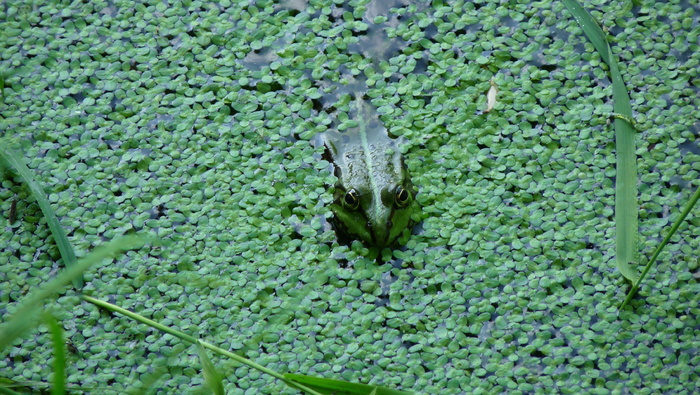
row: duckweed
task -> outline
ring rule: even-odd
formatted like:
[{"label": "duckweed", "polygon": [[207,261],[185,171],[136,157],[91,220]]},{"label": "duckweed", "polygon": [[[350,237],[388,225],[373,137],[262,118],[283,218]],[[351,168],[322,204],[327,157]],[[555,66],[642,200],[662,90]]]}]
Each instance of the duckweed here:
[{"label": "duckweed", "polygon": [[[393,2],[376,16],[365,2],[258,3],[181,1],[101,6],[97,3],[9,7],[2,11],[2,67],[6,75],[0,111],[5,138],[16,144],[44,187],[79,255],[113,237],[142,230],[170,241],[171,246],[135,251],[86,273],[84,291],[227,347],[273,369],[397,387],[422,393],[563,392],[697,392],[700,381],[698,256],[700,228],[692,221],[673,239],[628,310],[617,317],[615,307],[628,288],[613,264],[614,146],[611,123],[611,87],[603,63],[560,3],[457,2],[438,6]],[[640,1],[621,11],[616,4],[585,5],[605,28],[630,94],[637,126],[641,256],[649,255],[697,183],[700,49],[697,44],[698,9],[675,2]],[[404,247],[386,251],[338,244],[327,220],[335,180],[313,138],[332,124],[340,81],[352,74],[370,79],[367,94],[380,104],[389,130],[408,139],[402,151],[419,194],[421,221]],[[154,385],[163,393],[188,392],[204,384],[195,350],[83,302],[72,289],[55,302],[66,335],[78,351],[68,356],[68,384],[89,388],[105,384],[118,391],[147,380],[154,366],[168,366]],[[15,198],[17,220],[0,224],[0,313],[4,318],[30,288],[56,275],[58,255],[36,202],[12,171],[0,175],[0,211],[5,219]],[[1,354],[2,377],[18,381],[49,382],[51,351],[50,335],[41,326]],[[287,391],[281,382],[224,362],[217,366],[230,393]],[[374,69],[370,61],[347,51],[383,27],[396,50]],[[497,106],[485,114],[491,79],[498,85]]]}]

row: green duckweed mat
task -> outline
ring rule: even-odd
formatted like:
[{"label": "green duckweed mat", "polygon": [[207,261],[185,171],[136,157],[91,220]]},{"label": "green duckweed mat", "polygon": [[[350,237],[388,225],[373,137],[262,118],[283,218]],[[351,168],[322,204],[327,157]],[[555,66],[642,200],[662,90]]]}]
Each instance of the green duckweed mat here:
[{"label": "green duckweed mat", "polygon": [[[275,370],[379,385],[421,393],[696,393],[700,391],[700,209],[694,207],[627,308],[617,311],[630,286],[615,267],[615,151],[612,88],[605,64],[561,2],[483,1],[384,2],[352,1],[187,1],[123,2],[8,1],[0,9],[0,69],[4,82],[0,104],[1,141],[19,151],[40,182],[79,259],[108,240],[141,232],[167,241],[165,246],[138,249],[86,271],[83,292],[186,332]],[[642,0],[582,2],[605,30],[630,96],[636,128],[640,256],[648,258],[698,184],[700,165],[700,6],[697,0],[659,2]],[[314,138],[334,123],[338,93],[348,93],[349,79],[361,79],[391,133],[406,138],[402,150],[421,204],[420,221],[402,247],[383,250],[339,243],[328,222],[335,179]],[[197,348],[85,302],[72,288],[47,305],[68,339],[66,381],[72,393],[120,393],[147,383],[155,394],[206,392]],[[53,278],[64,265],[36,199],[14,170],[0,172],[0,314],[4,323],[28,292]],[[41,324],[0,353],[0,377],[37,390],[53,378],[51,332]],[[231,361],[213,358],[228,393],[293,393],[284,383]],[[493,85],[498,90],[491,110],[488,95]]]}]

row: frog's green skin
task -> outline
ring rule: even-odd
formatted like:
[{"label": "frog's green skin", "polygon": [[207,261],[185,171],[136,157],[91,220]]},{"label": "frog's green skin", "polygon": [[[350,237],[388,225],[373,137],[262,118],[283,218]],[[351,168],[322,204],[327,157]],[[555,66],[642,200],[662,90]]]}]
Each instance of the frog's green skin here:
[{"label": "frog's green skin", "polygon": [[334,226],[337,232],[342,236],[361,240],[371,245],[382,247],[392,244],[410,224],[411,212],[414,206],[415,189],[411,183],[395,139],[390,138],[385,127],[379,118],[373,106],[358,95],[351,104],[350,117],[357,121],[357,126],[340,132],[335,130],[324,133],[324,142],[338,178],[335,194],[335,200],[331,207],[335,215]]}]

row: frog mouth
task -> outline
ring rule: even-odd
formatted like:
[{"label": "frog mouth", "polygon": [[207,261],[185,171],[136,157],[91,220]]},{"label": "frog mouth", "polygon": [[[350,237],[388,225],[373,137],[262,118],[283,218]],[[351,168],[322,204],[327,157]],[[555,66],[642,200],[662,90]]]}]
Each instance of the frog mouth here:
[{"label": "frog mouth", "polygon": [[[360,240],[373,246],[381,248],[390,245],[393,240],[390,239],[391,234],[389,230],[394,225],[390,218],[383,227],[379,224],[374,224],[363,211],[357,211],[350,214],[346,213],[335,213],[330,222],[333,229],[338,237],[338,240],[341,244],[348,245],[354,240]],[[347,226],[348,222],[354,224],[353,226]],[[361,231],[354,231],[350,228],[358,229]],[[387,230],[381,232],[382,228]]]}]

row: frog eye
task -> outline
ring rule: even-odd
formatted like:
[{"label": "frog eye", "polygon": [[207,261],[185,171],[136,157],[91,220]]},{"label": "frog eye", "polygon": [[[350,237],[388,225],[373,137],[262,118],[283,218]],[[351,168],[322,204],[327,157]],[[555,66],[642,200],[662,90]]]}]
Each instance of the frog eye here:
[{"label": "frog eye", "polygon": [[402,208],[407,206],[411,200],[411,196],[409,192],[401,186],[396,187],[395,198],[395,203],[397,206]]},{"label": "frog eye", "polygon": [[357,192],[353,189],[351,189],[347,191],[342,199],[342,203],[344,206],[353,210],[356,210],[359,206],[360,201]]}]

